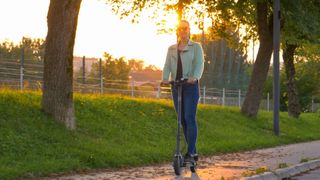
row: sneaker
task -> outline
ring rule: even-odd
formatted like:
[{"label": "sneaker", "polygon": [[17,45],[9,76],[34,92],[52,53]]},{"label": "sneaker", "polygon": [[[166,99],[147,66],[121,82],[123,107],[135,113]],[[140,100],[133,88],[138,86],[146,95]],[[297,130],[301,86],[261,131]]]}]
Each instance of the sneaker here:
[{"label": "sneaker", "polygon": [[195,161],[197,162],[199,158],[198,155],[199,154],[194,154],[193,156]]},{"label": "sneaker", "polygon": [[194,157],[194,155],[187,153],[184,155],[184,162],[191,162],[191,163],[196,161]]}]

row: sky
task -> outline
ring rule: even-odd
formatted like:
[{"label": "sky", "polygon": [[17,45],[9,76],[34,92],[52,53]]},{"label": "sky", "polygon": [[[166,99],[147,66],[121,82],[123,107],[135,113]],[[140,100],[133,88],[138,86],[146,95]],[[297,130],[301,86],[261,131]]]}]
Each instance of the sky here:
[{"label": "sky", "polygon": [[[82,0],[78,21],[77,31],[74,50],[74,56],[81,56],[102,58],[105,51],[117,58],[124,56],[128,59],[135,59],[144,60],[146,66],[152,64],[162,69],[165,59],[168,47],[176,42],[176,38],[175,34],[157,34],[157,29],[156,22],[153,22],[146,17],[140,19],[140,24],[132,24],[129,18],[122,20],[113,13],[110,7],[101,0]],[[6,40],[16,42],[20,42],[23,36],[31,38],[41,38],[45,39],[47,32],[47,23],[46,19],[50,0],[0,0],[0,42]],[[172,28],[176,23],[176,17],[173,15],[168,23]],[[191,33],[200,33],[200,31],[194,24],[191,28]],[[255,51],[255,57],[259,47],[256,44]],[[252,54],[252,48],[248,48],[250,54]],[[249,59],[252,59],[252,55],[249,55]]]},{"label": "sky", "polygon": [[[130,19],[120,20],[117,16],[112,13],[111,8],[102,1],[94,0],[83,0],[81,6],[78,20],[78,24],[74,50],[74,55],[78,56],[95,57],[100,58],[103,56],[103,52],[107,52],[111,54],[115,57],[119,57],[124,56],[129,59],[134,58],[144,60],[146,65],[153,64],[162,69],[164,63],[167,49],[169,45],[175,43],[176,39],[175,34],[166,34],[158,35],[155,23],[145,18],[138,24],[131,24]],[[47,32],[47,23],[46,18],[49,5],[49,0],[0,0],[0,42],[7,40],[17,42],[21,41],[23,36],[33,38],[41,38],[45,39]]]}]

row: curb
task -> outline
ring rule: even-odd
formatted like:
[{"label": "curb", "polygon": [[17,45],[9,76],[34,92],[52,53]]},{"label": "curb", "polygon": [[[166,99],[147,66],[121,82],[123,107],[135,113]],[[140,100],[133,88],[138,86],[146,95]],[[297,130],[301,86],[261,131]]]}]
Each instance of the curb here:
[{"label": "curb", "polygon": [[313,160],[305,163],[301,163],[294,166],[280,169],[278,169],[272,172],[265,172],[265,173],[249,177],[244,178],[244,180],[280,180],[284,178],[288,178],[292,176],[299,175],[297,174],[303,173],[316,168],[320,167],[320,160]]}]

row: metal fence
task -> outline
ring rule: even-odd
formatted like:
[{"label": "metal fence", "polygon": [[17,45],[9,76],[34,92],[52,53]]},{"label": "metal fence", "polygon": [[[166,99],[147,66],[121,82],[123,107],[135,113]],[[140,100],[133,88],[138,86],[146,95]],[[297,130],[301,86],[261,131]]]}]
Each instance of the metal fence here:
[{"label": "metal fence", "polygon": [[[74,78],[73,86],[74,92],[83,93],[117,94],[135,97],[139,97],[163,99],[171,99],[171,91],[169,87],[161,87],[159,81],[155,82],[143,82],[132,79],[129,81],[103,79],[100,72],[100,77],[95,78],[79,76]],[[42,62],[37,62],[25,60],[24,61],[16,60],[0,59],[0,88],[3,87],[22,90],[26,89],[33,90],[42,90],[43,64]],[[200,98],[199,102],[203,104],[211,104],[225,106],[235,106],[241,108],[246,92],[239,90],[208,88],[203,85],[200,89]],[[268,94],[267,99],[262,100],[259,108],[268,111],[272,110],[272,102]],[[315,103],[312,99],[310,112],[317,112],[320,108],[320,103]]]}]

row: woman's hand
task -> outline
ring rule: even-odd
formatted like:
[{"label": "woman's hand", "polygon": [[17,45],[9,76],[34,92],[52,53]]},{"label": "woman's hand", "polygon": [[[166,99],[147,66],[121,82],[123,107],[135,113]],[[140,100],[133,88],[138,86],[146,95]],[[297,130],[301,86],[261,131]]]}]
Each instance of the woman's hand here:
[{"label": "woman's hand", "polygon": [[187,81],[187,83],[193,84],[197,83],[198,80],[196,78],[190,77],[189,77]]},{"label": "woman's hand", "polygon": [[161,85],[169,85],[171,83],[167,80],[162,80],[160,84]]}]

